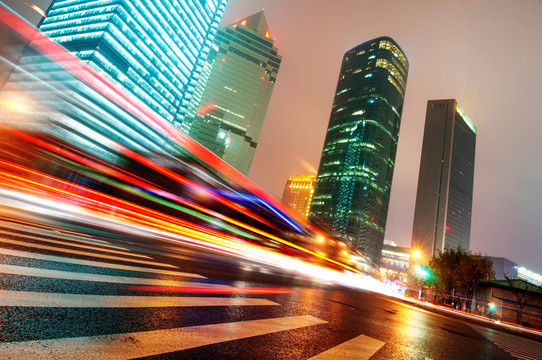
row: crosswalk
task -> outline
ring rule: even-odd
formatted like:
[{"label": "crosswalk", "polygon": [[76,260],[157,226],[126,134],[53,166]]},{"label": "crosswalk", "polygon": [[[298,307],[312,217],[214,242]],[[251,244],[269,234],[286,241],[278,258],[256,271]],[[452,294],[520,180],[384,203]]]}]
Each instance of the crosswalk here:
[{"label": "crosswalk", "polygon": [[498,346],[505,351],[518,359],[525,360],[542,360],[542,351],[540,351],[540,344],[536,345],[539,347],[538,351],[533,349],[530,350],[523,347],[522,346],[512,345],[506,342],[493,342]]},{"label": "crosswalk", "polygon": [[[212,318],[205,323],[191,325],[187,320],[169,321],[167,326],[155,321],[150,326],[143,321],[132,327],[116,323],[115,311],[143,314],[151,311],[154,317],[164,309],[183,312],[204,309],[204,319],[211,310],[233,307],[240,309],[260,309],[281,307],[279,303],[261,296],[251,296],[248,291],[236,297],[226,290],[235,290],[231,284],[212,283],[205,275],[184,271],[176,266],[158,261],[144,253],[139,253],[133,247],[54,227],[49,228],[0,221],[0,311],[0,325],[3,318],[14,322],[3,328],[6,333],[0,333],[0,359],[123,359],[152,356],[210,345],[303,329],[317,329],[328,324],[325,320],[306,314],[277,317],[261,317],[223,322],[219,319]],[[361,335],[318,354],[314,359],[368,359],[386,343]],[[89,314],[103,318],[93,320],[86,330],[83,320],[75,336],[68,331],[53,331],[47,323],[50,316],[53,323],[56,315],[63,317],[83,318]],[[136,292],[132,289],[154,287],[196,289],[177,297],[179,292],[163,293]],[[205,289],[225,291],[221,297],[206,293]],[[16,310],[23,314],[17,321],[9,314]],[[104,322],[105,333],[96,330],[100,322]],[[27,312],[33,314],[34,320],[23,315]]]},{"label": "crosswalk", "polygon": [[369,359],[376,351],[382,347],[385,343],[376,339],[363,335],[359,336],[319,354],[316,356],[311,358],[311,360],[331,360],[335,359],[350,360],[360,360]]},{"label": "crosswalk", "polygon": [[[45,356],[52,358],[89,359],[108,359],[133,358],[156,355],[161,353],[179,351],[191,348],[277,332],[322,324],[327,322],[308,315],[294,317],[245,321],[232,323],[207,325],[142,332],[49,340],[29,341],[3,347],[0,344],[0,353],[10,354],[28,359],[39,359]],[[45,355],[42,349],[47,349]]]},{"label": "crosswalk", "polygon": [[520,360],[542,360],[542,347],[538,341],[532,340],[527,338],[521,337],[507,333],[503,333],[497,330],[487,328],[470,324],[468,325],[509,354]]}]

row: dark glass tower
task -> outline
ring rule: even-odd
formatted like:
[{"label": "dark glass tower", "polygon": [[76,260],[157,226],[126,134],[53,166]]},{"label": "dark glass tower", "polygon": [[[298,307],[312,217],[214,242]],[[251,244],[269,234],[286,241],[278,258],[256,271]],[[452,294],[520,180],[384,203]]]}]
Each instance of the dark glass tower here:
[{"label": "dark glass tower", "polygon": [[446,248],[460,247],[469,251],[474,171],[476,128],[454,99],[449,100],[432,100],[428,102],[415,209],[411,247],[420,250],[425,258],[430,258]]},{"label": "dark glass tower", "polygon": [[311,208],[312,218],[316,223],[323,221],[348,239],[374,262],[379,263],[384,237],[388,208],[403,102],[409,64],[403,52],[394,40],[388,37],[380,37],[362,44],[347,52],[344,56],[319,168],[315,192]]}]

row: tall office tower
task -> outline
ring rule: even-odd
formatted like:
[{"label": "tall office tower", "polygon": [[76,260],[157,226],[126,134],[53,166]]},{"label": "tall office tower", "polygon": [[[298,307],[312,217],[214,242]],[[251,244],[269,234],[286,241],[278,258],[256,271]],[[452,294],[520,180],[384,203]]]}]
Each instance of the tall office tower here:
[{"label": "tall office tower", "polygon": [[394,165],[405,89],[409,65],[405,55],[395,41],[388,37],[380,37],[362,44],[348,51],[344,56],[321,158],[311,210],[312,216],[315,222],[322,221],[347,238],[375,263],[379,262],[383,244]]},{"label": "tall office tower", "polygon": [[307,218],[309,214],[310,206],[312,201],[316,179],[316,175],[299,175],[290,177],[287,181],[283,192],[282,201],[301,215]]},{"label": "tall office tower", "polygon": [[261,11],[245,19],[225,27],[219,28],[191,103],[185,119],[182,125],[182,130],[244,174],[248,174],[259,139],[262,126],[277,76],[281,58],[278,54],[271,37],[263,11]]},{"label": "tall office tower", "polygon": [[101,74],[117,83],[140,99],[157,113],[179,127],[184,116],[224,10],[227,0],[209,0],[205,1],[185,0],[143,0],[139,1],[125,0],[75,0],[71,1],[53,0],[47,12],[47,17],[40,22],[39,29],[46,35],[66,48]]},{"label": "tall office tower", "polygon": [[434,100],[428,101],[418,184],[411,244],[411,248],[420,250],[423,256],[427,259],[435,255],[447,248],[461,247],[469,251],[475,154],[476,128],[454,99],[449,100]]},{"label": "tall office tower", "polygon": [[23,46],[21,39],[22,36],[13,29],[9,27],[4,23],[0,21],[0,91],[2,90],[6,82],[9,78],[15,67],[20,57]]}]

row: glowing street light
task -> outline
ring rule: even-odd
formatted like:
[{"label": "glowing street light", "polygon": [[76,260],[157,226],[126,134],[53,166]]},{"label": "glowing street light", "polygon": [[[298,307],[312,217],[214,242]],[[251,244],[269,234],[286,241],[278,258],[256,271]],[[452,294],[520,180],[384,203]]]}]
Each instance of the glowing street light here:
[{"label": "glowing street light", "polygon": [[421,254],[422,255],[420,251],[416,249],[415,249],[411,251],[411,255],[413,259],[417,259],[421,258]]},{"label": "glowing street light", "polygon": [[420,266],[415,266],[415,273],[419,276],[425,278],[429,277],[430,274],[428,270]]}]

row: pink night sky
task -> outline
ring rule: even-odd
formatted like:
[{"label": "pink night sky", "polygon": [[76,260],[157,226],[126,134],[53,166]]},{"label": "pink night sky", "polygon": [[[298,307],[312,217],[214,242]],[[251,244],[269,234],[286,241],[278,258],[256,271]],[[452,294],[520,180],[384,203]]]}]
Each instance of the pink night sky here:
[{"label": "pink night sky", "polygon": [[[471,251],[494,256],[505,257],[538,273],[542,273],[542,113],[540,106],[542,102],[542,0],[393,0],[370,1],[348,0],[230,0],[221,22],[224,26],[264,9],[272,37],[283,58],[250,175],[255,182],[280,199],[285,181],[292,175],[316,172],[318,166],[343,54],[354,46],[379,36],[390,36],[402,47],[410,63],[386,232],[386,238],[402,246],[410,246],[417,182],[427,100],[455,98],[478,129],[477,139],[471,241]],[[7,5],[22,13],[29,21],[36,23],[39,15],[17,0],[5,0]],[[35,0],[35,4],[46,10],[50,0]]]}]

